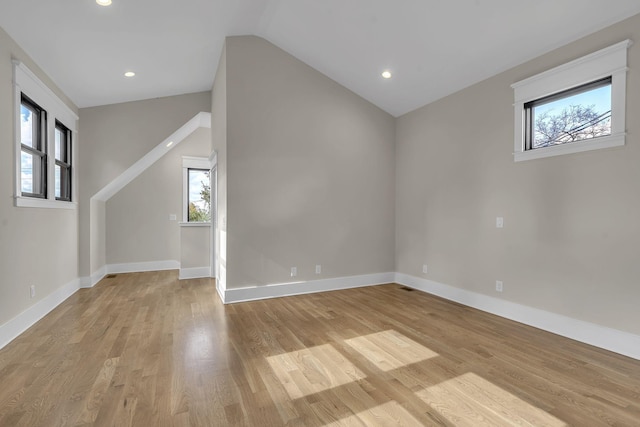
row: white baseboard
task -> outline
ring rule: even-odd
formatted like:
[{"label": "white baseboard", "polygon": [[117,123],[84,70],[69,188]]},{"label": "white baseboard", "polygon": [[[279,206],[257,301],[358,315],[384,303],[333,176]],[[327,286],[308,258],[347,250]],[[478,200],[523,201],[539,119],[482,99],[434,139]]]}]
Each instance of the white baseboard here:
[{"label": "white baseboard", "polygon": [[321,292],[370,286],[394,282],[395,273],[389,272],[387,273],[382,273],[353,276],[287,283],[276,284],[219,290],[224,304],[248,301]]},{"label": "white baseboard", "polygon": [[203,278],[207,278],[211,276],[211,271],[210,267],[196,267],[192,268],[180,268],[179,275],[179,280],[188,279]]},{"label": "white baseboard", "polygon": [[[512,320],[636,359],[640,361],[640,336],[538,309],[401,273],[388,272],[364,275],[239,288],[223,289],[217,286],[218,292],[224,304],[248,301],[369,286],[394,282]],[[51,311],[80,288],[93,286],[109,273],[117,273],[179,269],[178,261],[162,261],[160,262],[124,264],[104,266],[89,277],[74,280],[55,291],[0,327],[0,349]],[[206,271],[206,275],[197,277],[209,277],[209,267],[204,268],[184,269],[188,275]]]},{"label": "white baseboard", "polygon": [[166,260],[162,261],[142,262],[135,263],[115,264],[109,264],[106,268],[108,274],[117,273],[145,272],[152,271],[175,270],[180,268],[180,262],[175,260]]},{"label": "white baseboard", "polygon": [[173,260],[166,260],[164,261],[143,262],[135,263],[111,264],[103,266],[89,277],[80,277],[80,283],[82,288],[90,288],[94,286],[108,274],[143,272],[154,271],[171,270],[180,269],[180,262]]},{"label": "white baseboard", "polygon": [[216,290],[219,296],[219,297],[223,304],[227,304],[225,302],[225,297],[224,290],[220,287],[218,285],[216,280]]},{"label": "white baseboard", "polygon": [[21,313],[6,323],[0,326],[0,349],[17,337],[72,295],[80,288],[80,280],[76,279],[61,287]]},{"label": "white baseboard", "polygon": [[90,288],[94,286],[107,275],[107,266],[102,266],[100,269],[93,273],[88,277],[80,277],[80,288]]},{"label": "white baseboard", "polygon": [[469,291],[421,278],[400,273],[395,273],[395,279],[396,283],[422,291],[515,321],[623,355],[640,360],[640,336],[546,311]]}]

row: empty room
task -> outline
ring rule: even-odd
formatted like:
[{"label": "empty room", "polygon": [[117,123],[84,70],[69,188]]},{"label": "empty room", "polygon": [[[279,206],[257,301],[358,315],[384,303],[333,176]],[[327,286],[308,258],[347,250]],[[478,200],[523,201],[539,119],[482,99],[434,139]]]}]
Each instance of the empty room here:
[{"label": "empty room", "polygon": [[0,426],[640,426],[640,3],[636,0],[457,0],[323,0],[65,0],[1,1],[0,7]]}]

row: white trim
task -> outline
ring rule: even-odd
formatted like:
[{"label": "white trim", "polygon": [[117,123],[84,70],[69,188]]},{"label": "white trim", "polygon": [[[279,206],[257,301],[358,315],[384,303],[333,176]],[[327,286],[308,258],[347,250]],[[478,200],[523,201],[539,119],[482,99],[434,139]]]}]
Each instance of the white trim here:
[{"label": "white trim", "polygon": [[640,336],[550,312],[542,310],[454,287],[429,280],[401,273],[395,273],[395,282],[402,285],[425,292],[512,320],[607,350],[640,360]]},{"label": "white trim", "polygon": [[211,161],[206,157],[182,156],[182,167],[184,168],[201,169],[205,169],[209,170],[211,167]]},{"label": "white trim", "polygon": [[144,272],[152,271],[175,270],[179,269],[180,265],[179,261],[173,260],[166,260],[162,261],[142,262],[133,263],[113,264],[107,265],[106,270],[108,274],[115,273],[121,273]]},{"label": "white trim", "polygon": [[218,293],[219,297],[223,304],[227,304],[227,302],[225,302],[225,297],[224,290],[219,286],[219,282],[216,278],[216,289]]},{"label": "white trim", "polygon": [[163,261],[157,261],[132,263],[110,264],[103,266],[89,277],[84,277],[80,278],[80,286],[83,288],[91,288],[101,281],[108,274],[130,273],[141,272],[171,270],[175,270],[180,268],[180,263],[175,260],[167,260]]},{"label": "white trim", "polygon": [[[633,334],[504,300],[405,274],[388,272],[373,274],[290,283],[286,283],[230,289],[223,289],[215,285],[221,299],[224,304],[246,301],[371,286],[389,283],[396,283],[453,301],[515,321],[629,357],[640,360],[640,336]],[[160,261],[155,262],[106,265],[96,272],[89,278],[75,279],[52,293],[0,327],[0,349],[10,342],[38,321],[82,287],[92,287],[108,273],[122,273],[163,270],[180,268],[178,261]],[[208,277],[209,267],[182,269],[180,273],[181,279],[188,274],[202,273],[202,277]]]},{"label": "white trim", "polygon": [[[175,147],[185,139],[192,133],[199,128],[210,128],[211,117],[211,113],[204,112],[200,112],[141,158],[130,167],[99,191],[92,197],[102,201],[107,201],[138,176],[162,157],[169,151]],[[169,142],[174,142],[168,147]]]},{"label": "white trim", "polygon": [[43,82],[20,60],[13,59],[14,71],[14,84],[20,87],[21,91],[31,98],[46,110],[55,110],[55,117],[65,124],[73,132],[77,132],[76,122],[79,118],[77,114],[70,108]]},{"label": "white trim", "polygon": [[80,277],[80,286],[83,288],[90,288],[94,286],[102,280],[107,274],[107,266],[102,266],[100,269],[93,273],[88,277]]},{"label": "white trim", "polygon": [[[625,145],[626,129],[626,94],[627,50],[632,43],[630,39],[618,43],[510,85],[514,90],[514,161],[522,161]],[[557,146],[540,148],[533,150],[525,150],[524,142],[525,134],[525,103],[589,83],[608,76],[612,76],[611,93],[611,136],[579,141]]]},{"label": "white trim", "polygon": [[615,44],[538,74],[515,83],[510,86],[517,92],[516,100],[524,100],[528,101],[534,98],[542,97],[602,78],[621,70],[626,70],[626,51],[632,44],[632,40],[628,39]]},{"label": "white trim", "polygon": [[[14,59],[13,64],[14,104],[14,149],[15,161],[14,170],[15,176],[14,199],[16,207],[77,209],[77,206],[64,201],[56,201],[55,196],[55,138],[54,136],[56,120],[62,122],[71,132],[72,146],[71,161],[71,174],[72,202],[77,200],[77,186],[75,169],[77,166],[76,155],[78,115],[66,104],[21,61]],[[47,115],[47,125],[45,130],[47,143],[45,148],[47,163],[47,174],[46,178],[47,192],[44,199],[40,198],[22,197],[21,154],[21,129],[20,125],[21,105],[21,99],[23,93],[45,111]]]},{"label": "white trim", "polygon": [[0,326],[0,349],[5,346],[54,309],[81,288],[79,279],[75,279],[67,284],[59,288],[18,315],[4,324]]},{"label": "white trim", "polygon": [[626,134],[622,134],[612,135],[585,140],[553,146],[513,153],[516,162],[556,156],[600,149],[624,146]]},{"label": "white trim", "polygon": [[347,289],[385,284],[394,282],[395,273],[389,272],[385,273],[381,273],[344,277],[286,283],[282,283],[221,290],[218,291],[223,294],[222,300],[225,304],[297,295],[330,291]]},{"label": "white trim", "polygon": [[209,278],[211,270],[210,267],[194,267],[192,268],[180,268],[179,273],[179,280],[189,279],[202,278]]},{"label": "white trim", "polygon": [[56,200],[48,199],[44,199],[28,197],[15,197],[15,206],[20,207],[40,208],[53,209],[59,209],[76,210],[78,206],[77,202],[60,201]]},{"label": "white trim", "polygon": [[211,227],[211,222],[179,222],[179,226],[182,227]]}]

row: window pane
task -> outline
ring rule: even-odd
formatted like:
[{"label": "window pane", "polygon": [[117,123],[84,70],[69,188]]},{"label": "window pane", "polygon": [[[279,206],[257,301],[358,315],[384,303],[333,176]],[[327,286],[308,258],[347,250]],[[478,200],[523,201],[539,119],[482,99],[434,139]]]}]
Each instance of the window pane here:
[{"label": "window pane", "polygon": [[61,130],[57,127],[56,126],[55,133],[55,159],[59,160],[63,160],[61,150],[61,146],[63,138],[63,135]]},{"label": "window pane", "polygon": [[38,194],[43,194],[42,181],[42,170],[43,164],[41,156],[23,151],[21,153],[21,190],[23,193]]},{"label": "window pane", "polygon": [[60,189],[61,187],[61,169],[59,165],[55,165],[55,197],[60,199],[61,195]]},{"label": "window pane", "polygon": [[209,170],[192,169],[188,169],[188,221],[203,222],[210,221],[210,195]]},{"label": "window pane", "polygon": [[33,156],[29,153],[22,151],[21,154],[21,191],[28,193],[33,193]]},{"label": "window pane", "polygon": [[568,143],[603,136],[611,135],[611,83],[607,85],[538,105],[533,108],[533,119],[534,123],[532,149]]},{"label": "window pane", "polygon": [[36,113],[28,107],[23,104],[21,106],[21,143],[25,145],[30,147],[39,148],[33,144],[37,144],[37,125],[38,121]]}]

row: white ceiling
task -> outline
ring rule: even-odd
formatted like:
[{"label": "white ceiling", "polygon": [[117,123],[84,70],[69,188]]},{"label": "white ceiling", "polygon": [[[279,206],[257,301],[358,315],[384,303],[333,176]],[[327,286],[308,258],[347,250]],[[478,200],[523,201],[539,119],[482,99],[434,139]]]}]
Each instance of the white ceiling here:
[{"label": "white ceiling", "polygon": [[[640,12],[640,0],[242,0],[114,0],[111,7],[100,7],[93,0],[1,0],[0,5],[0,24],[80,108],[206,90],[211,88],[225,35],[253,34],[262,36],[396,117],[613,23]],[[379,76],[384,68],[393,71],[393,79],[384,80]],[[130,80],[122,77],[125,70],[134,70],[138,75]]]}]

